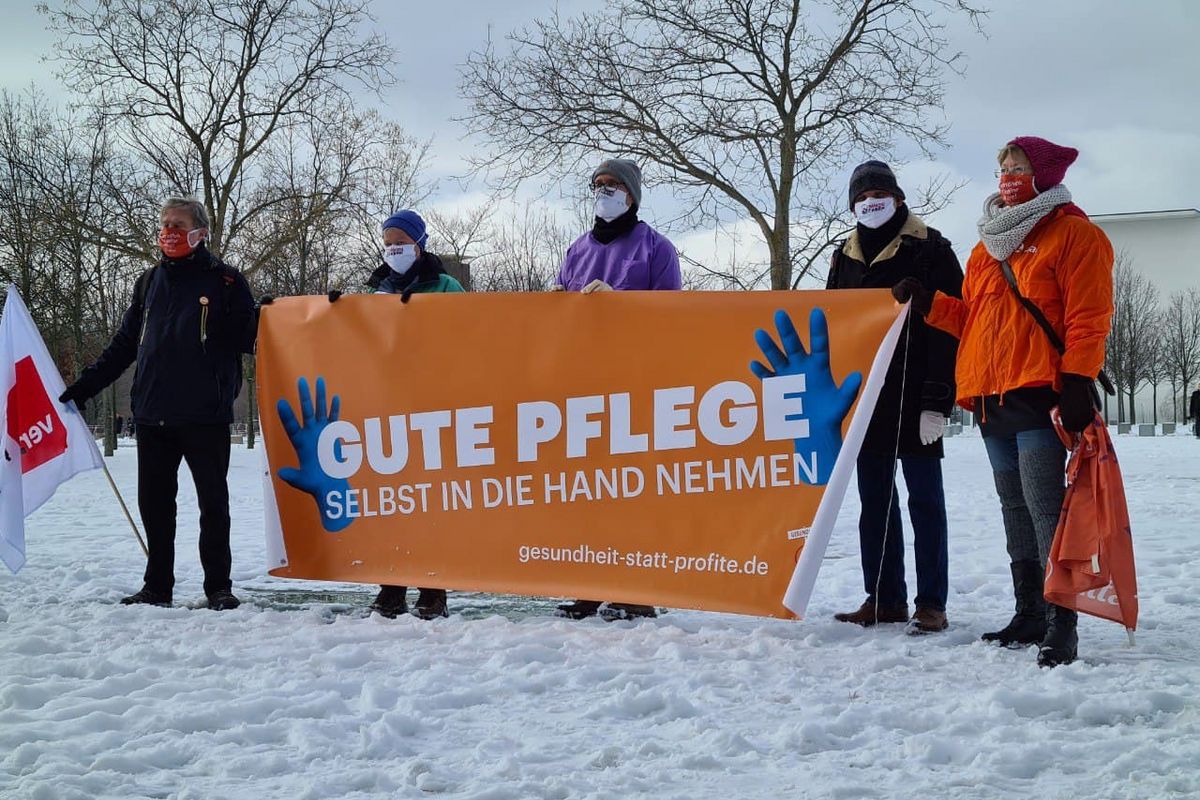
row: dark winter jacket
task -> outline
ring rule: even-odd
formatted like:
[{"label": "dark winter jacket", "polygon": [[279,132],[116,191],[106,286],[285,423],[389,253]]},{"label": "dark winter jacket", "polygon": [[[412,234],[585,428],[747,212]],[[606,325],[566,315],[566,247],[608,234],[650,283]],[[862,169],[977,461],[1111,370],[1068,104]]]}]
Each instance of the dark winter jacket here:
[{"label": "dark winter jacket", "polygon": [[1189,410],[1188,414],[1189,418],[1200,419],[1200,390],[1196,390],[1190,397]]},{"label": "dark winter jacket", "polygon": [[[900,427],[899,454],[942,457],[942,440],[926,446],[919,442],[919,420],[921,412],[927,410],[949,415],[956,395],[954,382],[957,342],[952,336],[927,326],[919,315],[913,315],[908,338],[907,375],[904,374],[906,337],[902,335],[897,345],[863,445],[864,450],[891,455],[897,448],[897,421]],[[963,273],[949,241],[911,212],[893,239],[881,249],[869,266],[865,263],[857,229],[834,253],[827,282],[827,289],[890,288],[905,277],[916,277],[931,291],[939,290],[953,297],[961,297]],[[901,385],[905,395],[901,403]]]},{"label": "dark winter jacket", "polygon": [[378,267],[367,281],[367,285],[377,293],[390,294],[402,294],[440,292],[463,292],[464,289],[460,283],[446,272],[438,256],[424,251],[407,272],[402,274],[394,272],[385,264]]},{"label": "dark winter jacket", "polygon": [[85,398],[99,393],[136,361],[135,377],[131,392],[131,410],[136,423],[146,425],[226,424],[232,422],[232,406],[242,382],[241,354],[253,352],[257,324],[250,289],[241,274],[210,253],[202,244],[192,255],[180,260],[163,258],[158,265],[144,272],[135,283],[132,301],[115,336],[97,361],[85,370],[75,385]]}]

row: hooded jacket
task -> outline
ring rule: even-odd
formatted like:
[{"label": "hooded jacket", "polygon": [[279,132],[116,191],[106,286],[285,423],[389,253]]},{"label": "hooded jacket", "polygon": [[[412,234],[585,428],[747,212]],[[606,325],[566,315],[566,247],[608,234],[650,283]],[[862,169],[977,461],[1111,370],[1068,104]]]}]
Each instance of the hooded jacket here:
[{"label": "hooded jacket", "polygon": [[1036,304],[1065,343],[1066,351],[1061,357],[1027,309],[1019,303],[1006,281],[998,261],[979,242],[968,259],[961,300],[938,291],[926,322],[960,339],[956,372],[958,403],[973,411],[979,398],[1000,395],[1025,387],[1050,387],[1056,392],[1061,389],[1061,372],[1095,378],[1103,366],[1113,307],[1113,249],[1104,233],[1077,208],[1069,204],[1051,212],[1033,228],[1020,247],[1008,259],[1022,294]]}]

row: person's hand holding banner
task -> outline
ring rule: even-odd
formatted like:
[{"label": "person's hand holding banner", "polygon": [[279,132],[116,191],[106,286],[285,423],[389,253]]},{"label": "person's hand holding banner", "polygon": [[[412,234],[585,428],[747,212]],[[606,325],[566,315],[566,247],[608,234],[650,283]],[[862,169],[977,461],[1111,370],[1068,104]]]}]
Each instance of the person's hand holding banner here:
[{"label": "person's hand holding banner", "polygon": [[316,379],[316,405],[315,409],[307,380],[302,376],[298,381],[299,400],[303,425],[298,421],[292,408],[286,400],[280,399],[277,404],[277,413],[299,460],[299,468],[287,467],[279,469],[278,476],[294,488],[312,495],[318,506],[324,528],[329,532],[339,532],[353,521],[348,515],[332,516],[327,499],[332,491],[342,498],[349,488],[348,480],[331,478],[321,468],[318,455],[318,444],[322,431],[331,423],[338,420],[340,399],[335,394],[326,410],[326,389],[323,376]]},{"label": "person's hand holding banner", "polygon": [[808,441],[795,440],[796,452],[812,451],[817,454],[817,485],[823,485],[828,482],[842,444],[842,424],[856,398],[862,383],[862,373],[855,371],[847,376],[841,387],[837,386],[831,374],[828,327],[824,311],[817,306],[810,313],[810,333],[811,353],[806,350],[787,311],[779,310],[775,312],[775,322],[783,348],[782,352],[770,334],[761,329],[755,331],[755,340],[771,368],[757,361],[750,362],[750,370],[762,380],[785,375],[803,375],[806,381],[805,398],[805,414],[810,423],[810,437]]}]

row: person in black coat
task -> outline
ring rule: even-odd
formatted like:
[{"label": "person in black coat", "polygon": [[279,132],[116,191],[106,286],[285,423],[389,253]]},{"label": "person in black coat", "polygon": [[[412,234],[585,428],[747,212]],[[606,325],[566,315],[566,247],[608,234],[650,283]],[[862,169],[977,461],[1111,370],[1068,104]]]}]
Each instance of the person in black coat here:
[{"label": "person in black coat", "polygon": [[[945,630],[948,586],[947,525],[941,466],[943,432],[953,404],[957,342],[953,337],[927,326],[919,315],[911,316],[892,359],[858,459],[857,472],[862,508],[859,529],[866,600],[857,611],[836,614],[835,619],[867,626],[882,622],[909,622],[908,633],[925,633]],[[891,168],[881,161],[868,161],[856,168],[850,181],[849,200],[857,221],[854,232],[834,251],[826,288],[832,289],[889,288],[905,277],[916,277],[927,287],[961,298],[963,272],[948,240],[910,211]],[[903,533],[895,481],[897,454],[903,470],[912,522],[917,575],[916,612],[909,619],[904,569]]]},{"label": "person in black coat", "polygon": [[129,365],[137,363],[131,394],[131,415],[136,426],[138,465],[138,503],[147,536],[148,558],[142,590],[121,600],[126,604],[171,605],[174,582],[174,549],[178,471],[181,461],[186,461],[195,483],[200,511],[199,553],[204,572],[204,589],[210,609],[225,610],[240,605],[231,590],[230,518],[227,479],[231,441],[232,406],[242,383],[241,354],[253,352],[257,320],[249,287],[243,276],[211,253],[205,246],[209,223],[205,206],[191,198],[170,198],[162,207],[159,243],[163,258],[138,278],[122,324],[103,353],[59,398],[81,405],[117,379]]}]

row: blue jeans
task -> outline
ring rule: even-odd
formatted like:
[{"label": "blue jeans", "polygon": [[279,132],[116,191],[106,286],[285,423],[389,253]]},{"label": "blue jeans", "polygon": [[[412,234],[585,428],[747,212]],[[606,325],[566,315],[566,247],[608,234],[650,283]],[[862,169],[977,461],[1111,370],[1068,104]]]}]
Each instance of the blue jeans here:
[{"label": "blue jeans", "polygon": [[1044,568],[1057,526],[1065,493],[1065,477],[1066,450],[1054,429],[1044,428],[1005,435],[983,436],[1001,506],[1010,561],[1035,560]]},{"label": "blue jeans", "polygon": [[[904,538],[898,496],[895,486],[896,461],[891,455],[861,452],[857,464],[858,487],[862,505],[859,526],[864,585],[868,599],[882,606],[902,606],[907,604],[904,562]],[[901,456],[900,461],[908,494],[908,507],[912,521],[917,584],[916,606],[945,612],[948,589],[948,529],[940,458],[924,456]]]}]

